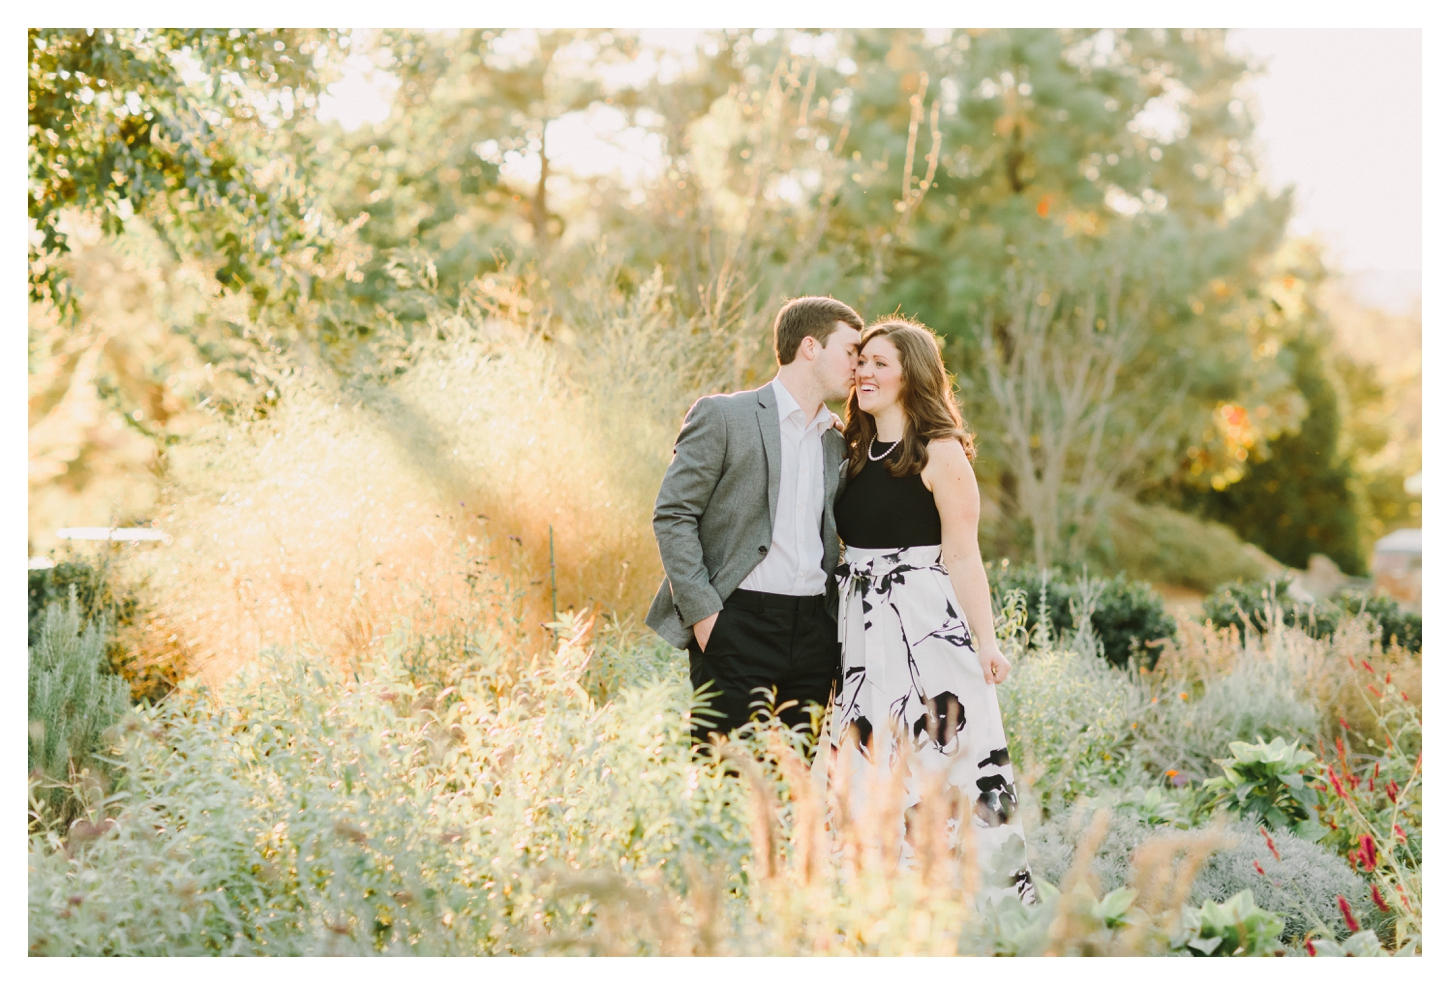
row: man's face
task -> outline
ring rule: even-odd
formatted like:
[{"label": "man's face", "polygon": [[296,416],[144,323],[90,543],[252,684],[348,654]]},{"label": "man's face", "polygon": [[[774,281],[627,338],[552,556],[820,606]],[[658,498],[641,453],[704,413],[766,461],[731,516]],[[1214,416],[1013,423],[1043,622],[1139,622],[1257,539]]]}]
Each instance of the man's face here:
[{"label": "man's face", "polygon": [[860,343],[860,332],[845,322],[838,321],[826,344],[814,361],[816,374],[827,400],[843,400],[848,396],[852,385]]}]

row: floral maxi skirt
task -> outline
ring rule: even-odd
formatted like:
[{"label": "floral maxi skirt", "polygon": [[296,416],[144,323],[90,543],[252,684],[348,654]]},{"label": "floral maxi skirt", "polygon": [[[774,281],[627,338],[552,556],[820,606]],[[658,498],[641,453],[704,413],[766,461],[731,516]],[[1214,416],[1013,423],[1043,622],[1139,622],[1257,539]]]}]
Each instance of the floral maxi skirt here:
[{"label": "floral maxi skirt", "polygon": [[[965,619],[937,545],[878,550],[848,547],[836,573],[840,590],[838,633],[842,648],[842,684],[833,706],[830,743],[833,775],[849,783],[851,814],[860,817],[883,775],[900,770],[905,783],[901,832],[920,800],[924,780],[938,784],[957,809],[948,811],[946,845],[954,849],[962,844],[961,818],[971,822],[982,886],[990,899],[1015,895],[1027,904],[1035,901],[1022,824],[1016,817],[1017,797],[995,686],[986,682]],[[912,847],[901,839],[902,861],[911,865]]]}]

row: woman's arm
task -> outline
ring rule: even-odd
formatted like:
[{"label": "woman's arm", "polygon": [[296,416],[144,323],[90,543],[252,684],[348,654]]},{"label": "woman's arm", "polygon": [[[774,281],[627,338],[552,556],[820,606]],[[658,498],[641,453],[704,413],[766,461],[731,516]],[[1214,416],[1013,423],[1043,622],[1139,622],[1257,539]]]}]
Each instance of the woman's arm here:
[{"label": "woman's arm", "polygon": [[937,439],[928,445],[928,463],[922,474],[923,482],[932,493],[941,519],[942,535],[942,560],[967,621],[986,681],[995,684],[1005,680],[1010,667],[995,638],[989,586],[978,543],[978,523],[980,511],[980,494],[971,465],[961,444],[954,439]]}]

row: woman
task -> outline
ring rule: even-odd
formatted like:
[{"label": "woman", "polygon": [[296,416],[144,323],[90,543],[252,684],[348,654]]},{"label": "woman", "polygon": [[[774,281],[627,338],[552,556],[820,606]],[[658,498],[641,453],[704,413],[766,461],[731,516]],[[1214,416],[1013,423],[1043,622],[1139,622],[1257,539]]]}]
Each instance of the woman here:
[{"label": "woman", "polygon": [[[939,771],[950,800],[966,799],[982,874],[996,883],[993,894],[1035,901],[1021,822],[1016,819],[1016,792],[995,690],[1011,670],[995,639],[988,583],[976,540],[980,497],[970,462],[976,452],[954,400],[935,336],[921,325],[895,319],[878,322],[864,333],[846,419],[846,484],[836,503],[837,525],[845,547],[844,562],[837,570],[841,598],[838,630],[842,646],[842,688],[834,706],[832,748],[838,774],[844,765],[854,793],[867,788],[870,771],[887,771],[911,747],[904,818],[917,803],[927,771]],[[948,846],[961,841],[955,818],[948,823]]]}]

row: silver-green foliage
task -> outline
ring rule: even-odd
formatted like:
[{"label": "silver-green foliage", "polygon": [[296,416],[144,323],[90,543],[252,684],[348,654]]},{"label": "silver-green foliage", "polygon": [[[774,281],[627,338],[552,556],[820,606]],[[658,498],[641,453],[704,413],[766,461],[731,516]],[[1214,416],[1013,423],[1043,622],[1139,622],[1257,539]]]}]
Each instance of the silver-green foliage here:
[{"label": "silver-green foliage", "polygon": [[[28,687],[28,767],[32,775],[39,774],[49,784],[65,784],[84,769],[96,775],[102,766],[95,757],[102,751],[102,733],[119,719],[129,707],[129,689],[124,679],[110,672],[104,653],[107,628],[105,617],[85,625],[73,588],[67,605],[52,604],[47,607],[36,646],[29,648]],[[61,810],[66,794],[61,786],[48,786],[47,795],[52,809]]]},{"label": "silver-green foliage", "polygon": [[1012,592],[1005,601],[998,635],[1013,666],[1009,679],[996,689],[1011,755],[1018,765],[1017,776],[1031,781],[1031,791],[1045,811],[1061,810],[1082,794],[1102,787],[1120,784],[1137,775],[1129,751],[1145,699],[1129,673],[1114,667],[1100,658],[1090,628],[1082,618],[1073,639],[1052,640],[1043,618],[1031,642],[1025,638],[1025,612],[1020,592]]},{"label": "silver-green foliage", "polygon": [[190,688],[126,721],[118,750],[126,765],[126,807],[113,828],[67,857],[54,838],[31,840],[29,924],[32,954],[498,954],[539,952],[589,931],[591,899],[550,888],[561,874],[600,871],[684,888],[692,862],[727,873],[725,891],[738,882],[750,835],[738,814],[739,784],[719,767],[691,761],[686,740],[689,684],[682,680],[626,689],[599,703],[578,682],[582,668],[543,656],[533,667],[481,659],[449,694],[411,685],[403,668],[384,665],[360,680],[315,668],[301,659],[272,656],[227,686],[217,700]]},{"label": "silver-green foliage", "polygon": [[[1282,831],[1271,835],[1280,858],[1276,858],[1252,821],[1237,821],[1225,830],[1230,844],[1210,854],[1189,891],[1189,901],[1196,907],[1207,901],[1225,902],[1245,891],[1251,891],[1259,906],[1284,918],[1283,939],[1292,942],[1315,930],[1344,932],[1335,897],[1343,894],[1360,913],[1366,912],[1369,892],[1364,882],[1342,860],[1319,845]],[[1144,822],[1135,809],[1118,809],[1089,867],[1101,892],[1107,893],[1127,884],[1132,850],[1155,833],[1155,827]],[[1034,872],[1049,882],[1060,882],[1073,863],[1075,849],[1088,818],[1087,810],[1053,818],[1028,838]]]}]

